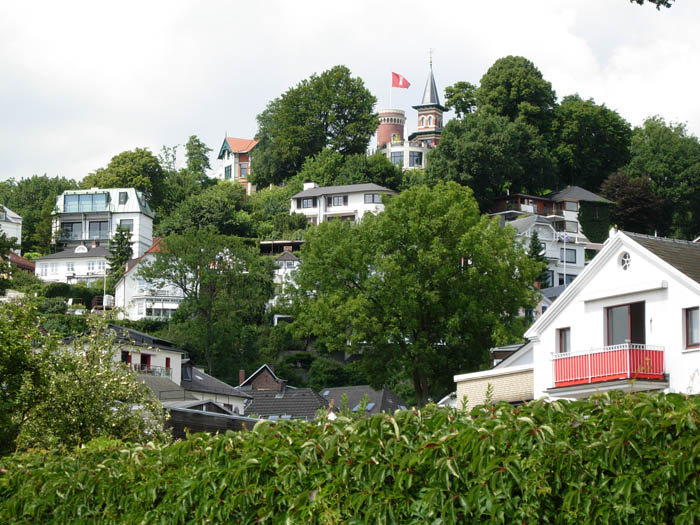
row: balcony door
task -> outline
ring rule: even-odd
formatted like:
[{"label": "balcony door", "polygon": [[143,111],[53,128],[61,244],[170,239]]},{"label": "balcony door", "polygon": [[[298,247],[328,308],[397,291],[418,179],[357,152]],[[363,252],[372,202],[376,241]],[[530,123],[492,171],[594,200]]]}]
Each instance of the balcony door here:
[{"label": "balcony door", "polygon": [[639,344],[645,344],[645,302],[638,302],[606,308],[606,333],[607,345],[614,345],[623,344],[629,342]]}]

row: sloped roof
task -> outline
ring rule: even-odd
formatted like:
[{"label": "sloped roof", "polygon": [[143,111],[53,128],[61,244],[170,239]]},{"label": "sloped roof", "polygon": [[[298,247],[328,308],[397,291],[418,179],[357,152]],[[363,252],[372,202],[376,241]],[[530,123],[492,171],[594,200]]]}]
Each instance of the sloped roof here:
[{"label": "sloped roof", "polygon": [[347,405],[350,410],[357,410],[365,395],[369,398],[366,412],[371,415],[381,412],[393,413],[396,409],[407,409],[406,404],[392,391],[386,387],[380,390],[374,390],[368,385],[327,388],[320,390],[319,393],[323,398],[329,401],[333,400],[335,408],[341,408],[343,395],[345,393],[347,400]]},{"label": "sloped roof", "polygon": [[223,153],[227,149],[233,153],[246,153],[253,149],[259,142],[259,140],[242,138],[226,137],[223,143],[217,158],[219,159],[223,158]]},{"label": "sloped roof", "polygon": [[8,222],[18,223],[22,224],[22,217],[20,216],[16,213],[5,206],[0,204],[0,206],[5,212],[5,221]]},{"label": "sloped roof", "polygon": [[540,290],[543,296],[549,299],[555,299],[561,295],[566,288],[565,284],[544,288]]},{"label": "sloped roof", "polygon": [[29,271],[34,272],[35,270],[35,262],[27,259],[13,252],[10,252],[9,257],[11,263],[15,264],[18,268]]},{"label": "sloped roof", "polygon": [[426,82],[422,99],[421,104],[413,107],[416,109],[427,106],[436,106],[444,110],[446,109],[440,104],[439,95],[438,89],[437,89],[433,73],[432,65],[430,69],[429,75]]},{"label": "sloped roof", "polygon": [[248,390],[252,388],[250,384],[254,378],[265,371],[270,374],[275,381],[279,383],[285,381],[285,380],[278,378],[270,366],[265,363],[254,372],[237,387],[242,390]]},{"label": "sloped roof", "polygon": [[140,375],[142,374],[136,376],[138,380],[146,384],[154,393],[157,398],[164,402],[170,401],[198,400],[193,394],[191,394],[168,378],[148,375]]},{"label": "sloped roof", "polygon": [[120,277],[119,281],[125,278],[125,276],[131,272],[142,260],[147,254],[158,253],[162,251],[160,244],[163,239],[162,237],[152,237],[152,245],[145,251],[143,255],[135,259],[130,259],[127,263],[127,268],[124,274]]},{"label": "sloped roof", "polygon": [[505,223],[509,225],[515,227],[520,234],[524,233],[531,228],[534,224],[540,224],[544,225],[551,226],[551,222],[547,219],[539,215],[530,215],[523,217]]},{"label": "sloped roof", "polygon": [[[193,366],[190,375],[191,379],[187,380],[181,377],[181,386],[189,391],[234,396],[250,399],[251,396],[206,373],[202,370]],[[192,366],[188,364],[183,364],[183,366]]]},{"label": "sloped roof", "polygon": [[276,259],[276,261],[293,261],[295,262],[300,260],[299,258],[290,251],[283,251]]},{"label": "sloped roof", "polygon": [[86,245],[87,251],[83,253],[76,252],[76,249],[81,246],[68,248],[62,251],[44,256],[36,259],[38,261],[57,259],[76,259],[85,258],[106,257],[110,256],[109,250],[103,246],[98,246],[94,247]]},{"label": "sloped roof", "polygon": [[319,409],[327,409],[329,402],[310,388],[283,388],[283,391],[250,391],[253,399],[245,408],[245,413],[264,417],[275,416],[291,416],[291,418],[311,420],[315,418]]},{"label": "sloped roof", "polygon": [[573,201],[598,202],[608,204],[613,204],[613,202],[580,187],[576,186],[567,186],[566,188],[558,192],[552,193],[546,196],[555,202],[568,201]]},{"label": "sloped roof", "polygon": [[660,258],[695,281],[700,283],[700,244],[690,241],[678,240],[651,236],[627,232],[623,232],[630,238]]},{"label": "sloped roof", "polygon": [[[163,406],[167,408],[173,408],[188,409],[201,410],[205,411],[206,406],[206,412],[220,413],[229,415],[233,415],[233,412],[225,407],[221,403],[211,400],[190,400],[168,401],[163,402]],[[213,407],[216,410],[212,410]]]},{"label": "sloped roof", "polygon": [[161,349],[179,353],[186,354],[184,350],[179,349],[174,343],[133,329],[116,325],[110,323],[107,327],[115,333],[118,341],[125,343],[146,346],[153,346]]},{"label": "sloped roof", "polygon": [[344,193],[357,193],[361,192],[374,191],[390,193],[395,193],[394,191],[385,187],[372,183],[365,183],[361,184],[358,184],[320,187],[312,188],[305,190],[292,196],[292,198],[298,198],[313,197]]}]

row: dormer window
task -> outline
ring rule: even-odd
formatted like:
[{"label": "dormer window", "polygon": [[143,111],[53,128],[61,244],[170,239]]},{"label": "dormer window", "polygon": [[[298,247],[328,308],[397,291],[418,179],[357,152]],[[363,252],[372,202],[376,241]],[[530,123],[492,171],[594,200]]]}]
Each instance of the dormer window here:
[{"label": "dormer window", "polygon": [[119,192],[119,204],[122,205],[126,204],[128,199],[128,193],[126,192]]}]

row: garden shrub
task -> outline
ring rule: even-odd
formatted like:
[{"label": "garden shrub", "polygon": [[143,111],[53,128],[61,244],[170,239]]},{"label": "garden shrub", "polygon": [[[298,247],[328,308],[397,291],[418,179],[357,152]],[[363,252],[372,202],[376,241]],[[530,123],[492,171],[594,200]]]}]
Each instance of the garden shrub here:
[{"label": "garden shrub", "polygon": [[101,439],[70,452],[38,451],[5,458],[0,464],[0,519],[17,522],[183,523],[187,522],[280,523],[617,523],[694,523],[700,518],[700,468],[699,398],[673,394],[615,394],[575,402],[539,400],[517,408],[504,403],[462,411],[431,406],[419,411],[400,411],[355,421],[342,417],[332,422],[279,421],[257,424],[254,431],[217,435],[197,434],[171,445],[137,446]]}]

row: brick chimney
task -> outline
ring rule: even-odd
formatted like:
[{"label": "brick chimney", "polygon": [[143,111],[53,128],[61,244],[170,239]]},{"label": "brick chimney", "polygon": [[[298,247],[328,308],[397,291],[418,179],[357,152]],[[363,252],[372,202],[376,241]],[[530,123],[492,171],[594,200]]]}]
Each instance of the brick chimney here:
[{"label": "brick chimney", "polygon": [[239,369],[239,385],[243,383],[244,382],[246,378],[246,374],[244,369]]},{"label": "brick chimney", "polygon": [[283,251],[286,252],[291,252],[293,251],[293,247],[290,245],[284,245],[283,247]]}]

